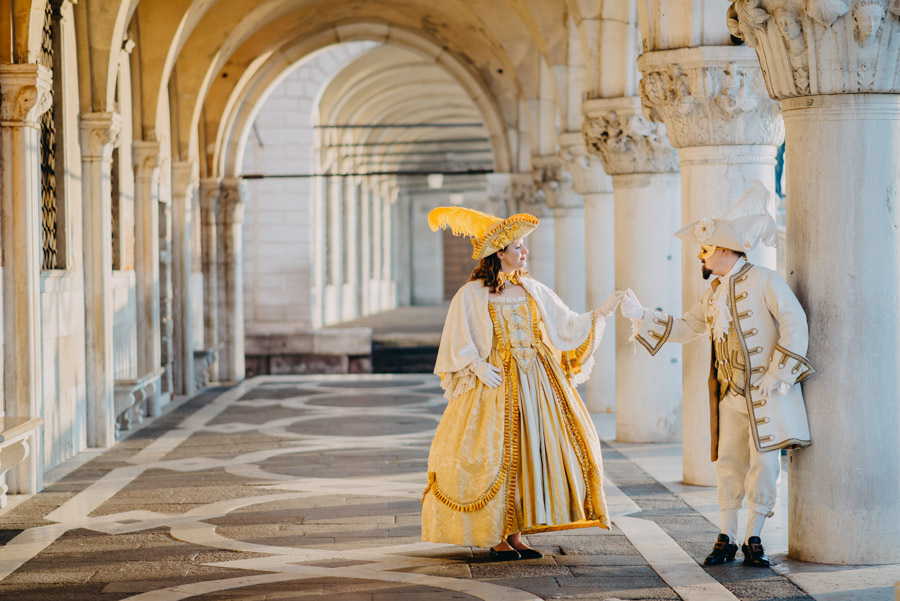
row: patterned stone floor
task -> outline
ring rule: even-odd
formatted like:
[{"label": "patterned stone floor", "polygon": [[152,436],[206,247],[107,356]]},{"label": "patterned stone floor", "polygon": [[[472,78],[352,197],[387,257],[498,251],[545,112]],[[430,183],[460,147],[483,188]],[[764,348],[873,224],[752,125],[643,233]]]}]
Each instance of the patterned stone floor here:
[{"label": "patterned stone floor", "polygon": [[547,554],[542,560],[491,562],[485,549],[429,544],[420,542],[420,503],[430,442],[445,405],[435,377],[422,375],[260,377],[234,388],[209,391],[173,408],[109,450],[65,465],[42,493],[13,504],[0,515],[0,599],[20,601],[179,601],[287,601],[317,597],[345,601],[428,601],[451,600],[521,601],[537,599],[779,600],[893,599],[893,567],[840,570],[781,561],[775,569],[749,569],[738,564],[706,570],[699,565],[715,537],[713,490],[677,484],[678,445],[623,445],[604,441],[607,494],[614,525],[610,531],[587,529],[530,536],[529,542]]}]

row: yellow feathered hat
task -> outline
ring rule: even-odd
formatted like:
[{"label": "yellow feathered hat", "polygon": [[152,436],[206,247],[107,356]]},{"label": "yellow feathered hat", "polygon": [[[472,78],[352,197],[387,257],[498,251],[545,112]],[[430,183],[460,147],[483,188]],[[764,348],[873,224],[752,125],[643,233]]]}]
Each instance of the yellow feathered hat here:
[{"label": "yellow feathered hat", "polygon": [[526,236],[538,226],[540,220],[531,214],[517,214],[505,219],[486,214],[475,210],[462,207],[437,207],[428,214],[428,222],[432,231],[449,228],[454,235],[470,237],[474,248],[472,258],[479,260],[507,247],[511,243]]}]

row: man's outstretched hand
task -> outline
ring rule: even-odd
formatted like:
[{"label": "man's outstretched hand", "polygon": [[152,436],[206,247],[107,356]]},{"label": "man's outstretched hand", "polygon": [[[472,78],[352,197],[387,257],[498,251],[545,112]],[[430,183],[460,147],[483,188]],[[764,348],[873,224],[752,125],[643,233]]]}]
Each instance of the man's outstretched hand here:
[{"label": "man's outstretched hand", "polygon": [[621,312],[624,317],[631,319],[639,319],[643,318],[645,309],[640,303],[635,294],[629,287],[623,294],[621,305]]}]

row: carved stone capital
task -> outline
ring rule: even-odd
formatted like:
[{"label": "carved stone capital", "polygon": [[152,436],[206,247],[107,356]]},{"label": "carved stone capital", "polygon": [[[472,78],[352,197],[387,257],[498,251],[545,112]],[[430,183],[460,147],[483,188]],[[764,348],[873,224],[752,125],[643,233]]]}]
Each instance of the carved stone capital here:
[{"label": "carved stone capital", "polygon": [[82,159],[89,161],[99,160],[106,161],[111,161],[113,148],[118,147],[120,141],[121,125],[122,120],[120,114],[113,112],[97,112],[95,113],[82,113],[80,117]]},{"label": "carved stone capital", "polygon": [[487,191],[492,213],[499,217],[507,217],[519,211],[519,207],[530,200],[534,195],[534,183],[531,174],[525,173],[492,173],[487,175]]},{"label": "carved stone capital", "polygon": [[534,183],[534,196],[531,203],[544,204],[551,208],[557,207],[562,196],[563,189],[567,184],[571,188],[571,176],[563,172],[560,159],[555,155],[532,157],[532,179]]},{"label": "carved stone capital", "polygon": [[246,190],[246,186],[242,178],[227,178],[222,181],[221,188],[221,195],[219,201],[219,205],[221,209],[226,215],[227,222],[232,224],[237,223],[242,223],[247,196]]},{"label": "carved stone capital", "polygon": [[572,177],[574,188],[580,194],[589,194],[612,193],[612,180],[604,170],[602,162],[598,156],[588,153],[584,137],[581,132],[565,132],[559,135],[560,150],[559,155],[563,169]]},{"label": "carved stone capital", "polygon": [[862,0],[852,4],[847,0],[812,0],[788,2],[781,0],[731,0],[727,18],[730,32],[756,50],[761,64],[769,94],[778,99],[802,96],[856,93],[900,93],[900,80],[896,75],[896,40],[900,32],[900,3],[896,0]]},{"label": "carved stone capital", "polygon": [[152,181],[161,165],[161,145],[159,141],[135,140],[132,144],[132,154],[135,178],[136,182],[143,182]]},{"label": "carved stone capital", "polygon": [[584,118],[582,133],[589,152],[600,157],[608,175],[644,173],[663,173],[678,172],[678,162],[677,151],[669,144],[664,124],[651,121],[643,116],[639,97],[622,97],[607,99],[588,99],[581,105]]},{"label": "carved stone capital", "polygon": [[214,215],[217,213],[217,208],[221,194],[221,180],[217,178],[203,178],[199,180],[199,194],[198,201],[201,212],[207,215],[211,214]]},{"label": "carved stone capital", "polygon": [[5,127],[38,127],[38,119],[52,104],[52,72],[44,66],[36,64],[2,64],[0,68],[0,124]]},{"label": "carved stone capital", "polygon": [[173,199],[186,196],[199,184],[198,166],[196,161],[179,161],[173,163],[171,168],[172,182],[172,189]]},{"label": "carved stone capital", "polygon": [[784,126],[780,111],[780,103],[769,98],[756,54],[751,48],[740,46],[707,46],[644,53],[639,59],[638,66],[642,73],[640,85],[641,98],[650,118],[665,123],[669,139],[675,148],[727,145],[780,145],[784,139]]}]

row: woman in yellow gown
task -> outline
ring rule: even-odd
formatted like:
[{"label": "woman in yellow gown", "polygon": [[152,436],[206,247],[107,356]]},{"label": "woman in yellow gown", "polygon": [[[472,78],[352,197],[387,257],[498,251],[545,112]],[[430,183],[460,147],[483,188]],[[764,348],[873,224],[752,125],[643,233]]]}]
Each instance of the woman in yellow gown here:
[{"label": "woman in yellow gown", "polygon": [[610,527],[602,485],[602,463],[599,439],[575,386],[587,379],[594,362],[592,355],[602,335],[606,317],[613,312],[619,299],[616,293],[597,311],[581,314],[572,313],[551,289],[527,276],[525,236],[537,226],[538,219],[525,213],[502,219],[464,208],[443,206],[428,214],[432,230],[450,226],[454,234],[471,236],[474,249],[473,258],[482,259],[469,282],[458,291],[450,304],[435,368],[449,401],[432,442],[428,467],[428,485],[423,496],[423,541],[491,547],[490,555],[504,560],[542,556],[523,542],[520,534],[593,526]]}]

